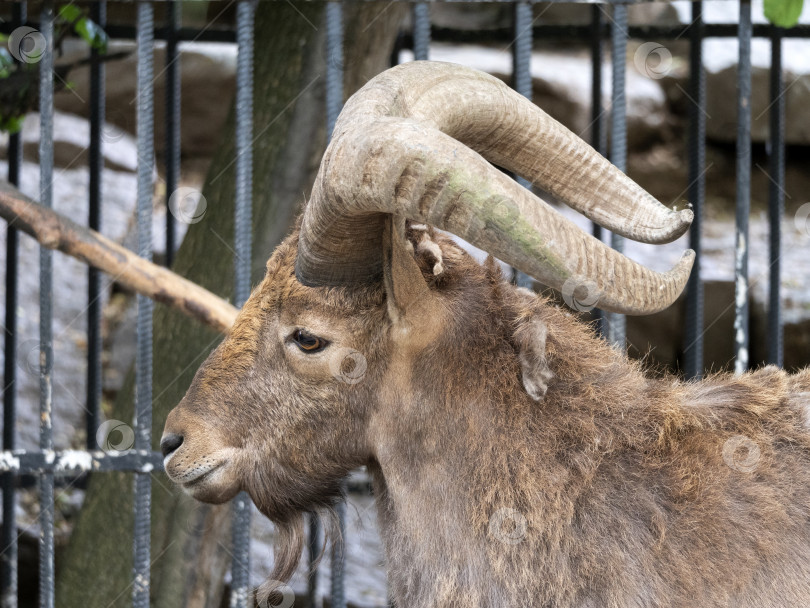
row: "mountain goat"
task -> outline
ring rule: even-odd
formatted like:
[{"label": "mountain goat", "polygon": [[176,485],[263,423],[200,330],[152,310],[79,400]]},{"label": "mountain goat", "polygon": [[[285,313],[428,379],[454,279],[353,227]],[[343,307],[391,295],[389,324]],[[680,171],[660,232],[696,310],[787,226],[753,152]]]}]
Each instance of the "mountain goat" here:
[{"label": "mountain goat", "polygon": [[337,124],[300,223],[269,259],[265,278],[253,292],[224,342],[203,363],[183,400],[169,415],[161,444],[168,476],[200,501],[224,502],[243,489],[278,527],[280,541],[273,579],[287,580],[301,557],[305,512],[329,510],[341,497],[341,479],[363,464],[372,474],[393,599],[397,607],[758,607],[810,606],[810,370],[791,376],[771,367],[737,377],[715,376],[699,383],[649,376],[570,313],[505,281],[492,259],[481,266],[434,226],[458,235],[552,287],[574,296],[587,283],[601,309],[643,315],[668,307],[684,288],[694,257],[689,251],[669,273],[652,272],[584,233],[492,165],[521,174],[601,225],[632,239],[656,244],[676,239],[689,227],[692,212],[668,210],[556,121],[492,77],[455,65],[418,61],[383,72],[349,100]]}]

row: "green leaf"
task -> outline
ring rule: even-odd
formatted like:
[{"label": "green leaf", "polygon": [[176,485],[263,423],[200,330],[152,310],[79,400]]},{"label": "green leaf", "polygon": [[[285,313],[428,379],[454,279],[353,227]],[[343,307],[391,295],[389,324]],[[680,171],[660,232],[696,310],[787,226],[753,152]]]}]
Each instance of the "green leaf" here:
[{"label": "green leaf", "polygon": [[0,47],[0,66],[5,67],[15,66],[15,61],[6,47]]},{"label": "green leaf", "polygon": [[59,17],[69,23],[73,23],[84,16],[82,10],[78,6],[71,4],[60,7],[58,13]]},{"label": "green leaf", "polygon": [[20,115],[18,116],[0,116],[0,131],[5,131],[12,135],[19,132],[22,128],[24,120],[24,115]]},{"label": "green leaf", "polygon": [[82,37],[92,48],[98,50],[104,54],[107,49],[108,37],[105,31],[93,21],[87,18],[83,18],[74,23],[74,29],[78,35]]},{"label": "green leaf", "polygon": [[9,52],[6,48],[0,47],[0,79],[7,78],[16,70],[16,63]]},{"label": "green leaf", "polygon": [[793,27],[797,24],[803,8],[803,0],[764,0],[764,13],[767,19],[776,26],[787,28]]},{"label": "green leaf", "polygon": [[71,25],[76,34],[89,44],[91,48],[98,50],[104,54],[107,48],[108,38],[107,34],[100,26],[86,16],[83,10],[73,4],[64,6],[59,9],[59,17]]}]

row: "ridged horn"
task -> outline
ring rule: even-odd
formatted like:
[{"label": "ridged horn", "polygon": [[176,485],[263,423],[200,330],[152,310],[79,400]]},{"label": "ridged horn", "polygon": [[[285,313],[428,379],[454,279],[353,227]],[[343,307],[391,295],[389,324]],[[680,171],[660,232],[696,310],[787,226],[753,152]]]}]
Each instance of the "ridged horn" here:
[{"label": "ridged horn", "polygon": [[309,286],[336,285],[379,280],[382,269],[382,228],[386,214],[394,213],[450,231],[556,289],[580,280],[597,286],[588,298],[602,309],[629,314],[649,314],[668,307],[685,287],[695,255],[689,250],[669,273],[657,273],[627,258],[587,234],[494,167],[491,162],[520,174],[593,220],[627,238],[650,243],[669,242],[684,233],[693,218],[690,210],[675,212],[662,205],[575,135],[494,77],[461,66],[435,62],[414,62],[393,68],[376,77],[346,103],[325,154],[302,223],[295,271],[300,281]]}]

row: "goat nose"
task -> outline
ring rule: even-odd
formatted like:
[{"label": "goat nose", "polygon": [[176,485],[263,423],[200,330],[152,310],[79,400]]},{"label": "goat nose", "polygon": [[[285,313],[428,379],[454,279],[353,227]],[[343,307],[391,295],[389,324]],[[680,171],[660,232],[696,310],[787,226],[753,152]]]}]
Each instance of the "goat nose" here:
[{"label": "goat nose", "polygon": [[175,434],[168,434],[162,437],[160,444],[161,451],[164,457],[168,456],[182,445],[184,436]]}]

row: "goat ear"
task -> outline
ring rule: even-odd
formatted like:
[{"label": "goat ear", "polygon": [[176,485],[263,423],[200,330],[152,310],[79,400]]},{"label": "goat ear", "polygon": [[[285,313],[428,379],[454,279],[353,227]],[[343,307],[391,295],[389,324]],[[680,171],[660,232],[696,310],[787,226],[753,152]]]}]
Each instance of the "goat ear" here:
[{"label": "goat ear", "polygon": [[414,257],[413,247],[408,241],[405,234],[406,222],[404,216],[392,215],[386,223],[383,236],[383,252],[384,286],[386,291],[388,311],[392,321],[396,323],[404,322],[413,323],[420,321],[422,316],[428,312],[432,298],[430,290]]},{"label": "goat ear", "polygon": [[538,402],[543,399],[548,388],[548,383],[555,377],[548,364],[546,353],[547,326],[533,309],[531,304],[525,308],[518,321],[518,326],[515,332],[515,338],[519,351],[519,360],[522,370],[522,379],[524,387],[531,398]]}]

